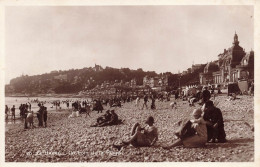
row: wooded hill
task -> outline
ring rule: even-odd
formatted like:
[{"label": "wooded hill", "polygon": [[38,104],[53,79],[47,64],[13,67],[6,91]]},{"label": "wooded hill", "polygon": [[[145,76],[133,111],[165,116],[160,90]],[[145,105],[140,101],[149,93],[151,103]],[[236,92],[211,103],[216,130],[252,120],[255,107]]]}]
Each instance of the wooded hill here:
[{"label": "wooded hill", "polygon": [[49,93],[55,93],[59,94],[64,93],[76,93],[83,90],[89,90],[105,82],[110,82],[108,83],[113,84],[116,82],[129,82],[133,79],[135,79],[137,85],[143,85],[143,79],[145,76],[156,77],[168,76],[168,86],[176,90],[179,86],[179,80],[181,85],[198,84],[199,80],[199,73],[203,71],[204,66],[192,73],[189,73],[185,75],[173,74],[169,72],[157,74],[157,73],[153,71],[149,71],[145,72],[140,68],[136,70],[132,70],[128,68],[123,68],[119,69],[108,67],[101,70],[97,70],[94,68],[73,69],[65,71],[57,71],[44,74],[31,76],[25,75],[15,78],[11,80],[9,85],[6,85],[5,89],[6,93],[26,93],[30,94]]}]

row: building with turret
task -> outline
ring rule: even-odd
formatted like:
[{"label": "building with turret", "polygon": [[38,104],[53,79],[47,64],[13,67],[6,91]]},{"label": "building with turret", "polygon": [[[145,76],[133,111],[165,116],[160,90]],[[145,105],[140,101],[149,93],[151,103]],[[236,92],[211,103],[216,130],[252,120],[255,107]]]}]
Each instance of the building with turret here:
[{"label": "building with turret", "polygon": [[95,66],[93,68],[94,71],[98,72],[99,71],[103,71],[103,68],[99,65],[95,64]]},{"label": "building with turret", "polygon": [[240,80],[253,79],[254,77],[254,51],[251,50],[250,52],[246,53],[244,49],[240,46],[239,47],[238,35],[235,33],[233,41],[233,45],[229,48],[228,49],[224,49],[224,52],[218,55],[218,59],[217,61],[208,63],[204,69],[204,73],[200,73],[200,83],[203,84],[226,84],[232,82],[236,82]]}]

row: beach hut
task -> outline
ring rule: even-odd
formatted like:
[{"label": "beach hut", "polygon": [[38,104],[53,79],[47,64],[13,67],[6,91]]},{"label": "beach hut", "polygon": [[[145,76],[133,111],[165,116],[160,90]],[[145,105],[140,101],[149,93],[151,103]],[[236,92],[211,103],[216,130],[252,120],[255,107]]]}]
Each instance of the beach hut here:
[{"label": "beach hut", "polygon": [[238,82],[238,86],[240,90],[240,91],[244,93],[246,91],[247,93],[248,89],[248,82],[246,81],[240,81]]},{"label": "beach hut", "polygon": [[240,90],[239,87],[237,83],[229,83],[228,86],[228,95],[232,93],[238,94],[239,92],[240,94]]}]

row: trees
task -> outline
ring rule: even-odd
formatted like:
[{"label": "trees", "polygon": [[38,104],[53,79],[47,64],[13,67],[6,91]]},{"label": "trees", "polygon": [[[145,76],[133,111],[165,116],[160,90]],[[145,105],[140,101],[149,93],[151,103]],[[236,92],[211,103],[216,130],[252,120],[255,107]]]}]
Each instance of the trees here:
[{"label": "trees", "polygon": [[[91,68],[84,68],[82,69],[73,69],[65,71],[60,71],[57,73],[49,73],[40,75],[30,76],[23,76],[15,78],[10,81],[10,85],[13,89],[12,88],[12,92],[17,93],[23,93],[21,92],[30,93],[45,93],[49,92],[62,93],[76,93],[84,89],[89,90],[94,88],[98,85],[100,85],[105,82],[111,83],[115,83],[115,80],[119,81],[128,82],[135,78],[137,85],[143,85],[143,78],[147,75],[151,77],[162,76],[167,75],[168,79],[168,84],[171,88],[175,87],[179,87],[179,74],[173,74],[169,72],[158,74],[154,71],[149,71],[145,72],[140,68],[136,70],[132,70],[128,68],[123,68],[119,69],[113,68],[106,68],[101,71],[95,71]],[[196,82],[199,78],[199,72],[202,72],[204,67],[203,67],[191,74],[183,75],[180,81],[182,86],[183,85]],[[124,88],[124,91],[132,91],[125,88]]]}]

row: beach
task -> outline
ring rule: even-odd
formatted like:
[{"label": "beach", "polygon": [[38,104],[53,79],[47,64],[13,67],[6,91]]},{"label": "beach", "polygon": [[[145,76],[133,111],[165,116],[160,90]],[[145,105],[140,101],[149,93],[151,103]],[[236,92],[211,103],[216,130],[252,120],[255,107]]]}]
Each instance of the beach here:
[{"label": "beach", "polygon": [[[127,103],[122,103],[122,108],[114,108],[120,119],[124,120],[124,124],[104,127],[89,127],[96,122],[97,117],[102,116],[93,110],[88,117],[84,114],[76,118],[68,118],[72,111],[64,108],[56,112],[48,112],[47,128],[38,128],[38,121],[36,117],[34,119],[34,124],[36,128],[24,130],[24,123],[6,124],[5,141],[5,161],[8,162],[193,162],[197,161],[204,162],[254,162],[254,97],[245,95],[236,97],[239,98],[233,101],[227,101],[228,97],[224,94],[212,99],[217,106],[222,112],[224,120],[224,124],[228,142],[224,143],[207,143],[205,148],[190,148],[178,147],[168,150],[164,150],[162,146],[170,144],[175,140],[174,131],[178,127],[177,122],[183,119],[191,116],[192,110],[201,106],[198,104],[190,108],[188,102],[178,98],[176,108],[171,109],[170,103],[174,101],[173,97],[169,102],[160,102],[156,99],[156,110],[147,109],[141,110],[143,99],[137,108],[134,101]],[[147,147],[137,148],[130,146],[124,148],[119,151],[112,147],[113,143],[118,142],[129,137],[131,128],[137,121],[143,125],[148,116],[153,116],[155,120],[155,126],[158,128],[159,138],[155,146],[149,148]],[[102,114],[104,114],[105,110],[110,109],[108,106],[103,106],[105,109]],[[151,101],[149,99],[148,106],[150,107]]]}]

